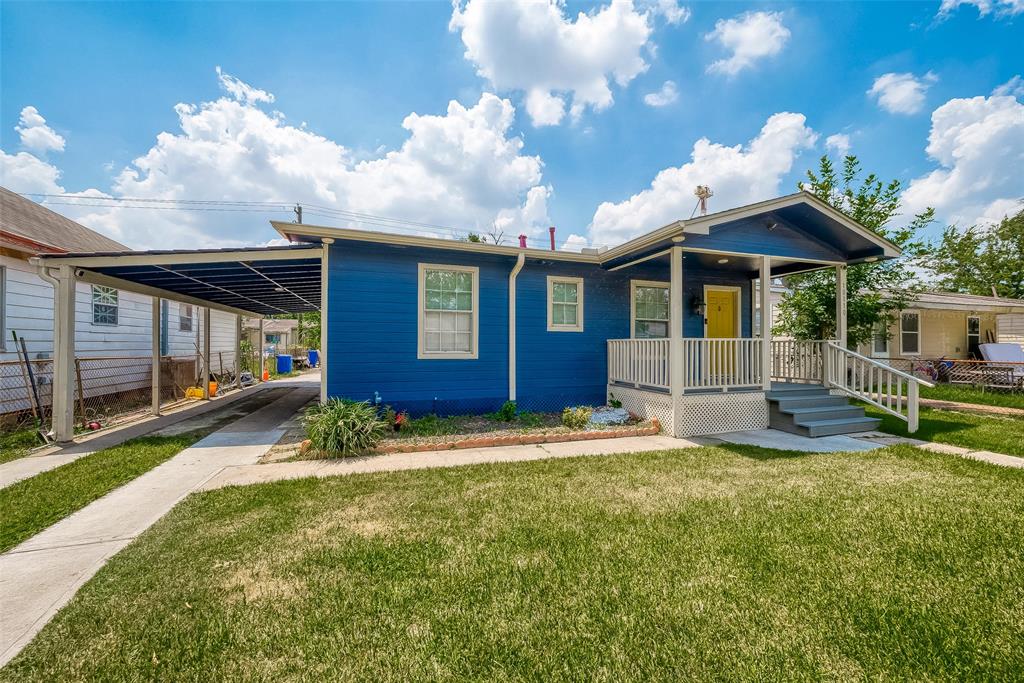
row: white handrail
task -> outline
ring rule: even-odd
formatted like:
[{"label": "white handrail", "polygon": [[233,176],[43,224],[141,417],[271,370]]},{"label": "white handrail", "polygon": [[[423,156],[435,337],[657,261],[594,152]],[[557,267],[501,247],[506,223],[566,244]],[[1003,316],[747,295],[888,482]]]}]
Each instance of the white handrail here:
[{"label": "white handrail", "polygon": [[[760,386],[762,382],[761,357],[761,340],[754,338],[686,338],[682,340],[683,383],[679,390],[706,389],[724,390]],[[612,383],[651,388],[667,391],[671,389],[670,361],[670,339],[636,339],[608,340],[608,381]]]},{"label": "white handrail", "polygon": [[657,338],[655,339],[634,339],[608,340],[608,381],[621,384],[627,384],[636,387],[647,387],[664,390],[670,390],[669,359],[669,338]]},{"label": "white handrail", "polygon": [[[825,386],[834,388],[877,407],[883,411],[907,422],[909,434],[916,432],[919,425],[919,386],[934,387],[931,383],[845,348],[834,342],[826,342],[825,347],[825,363],[824,368]],[[902,413],[906,405],[906,416]]]},{"label": "white handrail", "polygon": [[772,380],[820,383],[824,381],[823,369],[824,365],[824,346],[829,340],[786,340],[771,340],[771,357],[772,361],[771,376]]}]

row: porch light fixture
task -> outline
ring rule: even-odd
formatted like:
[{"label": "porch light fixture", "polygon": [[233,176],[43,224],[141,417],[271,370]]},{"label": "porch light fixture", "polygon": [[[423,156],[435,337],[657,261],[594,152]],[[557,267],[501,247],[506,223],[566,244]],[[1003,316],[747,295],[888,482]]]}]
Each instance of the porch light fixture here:
[{"label": "porch light fixture", "polygon": [[694,295],[691,302],[693,312],[700,317],[704,317],[706,308],[705,302],[703,300],[699,295],[695,294]]},{"label": "porch light fixture", "polygon": [[719,264],[725,264],[729,262],[729,259],[727,258],[721,258],[717,260],[718,265]]}]

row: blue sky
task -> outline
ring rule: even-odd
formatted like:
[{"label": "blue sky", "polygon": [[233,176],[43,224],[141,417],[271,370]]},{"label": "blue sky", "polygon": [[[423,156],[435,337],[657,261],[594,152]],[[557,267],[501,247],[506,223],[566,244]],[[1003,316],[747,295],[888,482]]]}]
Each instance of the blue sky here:
[{"label": "blue sky", "polygon": [[[525,11],[433,3],[3,3],[0,126],[4,185],[20,192],[91,193],[101,205],[110,197],[295,202],[480,231],[497,222],[509,234],[542,235],[548,222],[572,245],[612,243],[690,214],[694,179],[713,185],[713,210],[790,192],[820,154],[849,148],[870,169],[914,187],[907,196],[908,211],[935,203],[944,222],[998,218],[1024,195],[1024,88],[1019,47],[1024,37],[1024,6],[1017,0],[943,7],[937,2],[576,4]],[[275,236],[264,215],[69,206],[55,208],[134,247],[209,246],[267,242]],[[307,222],[349,225],[339,213],[307,218]],[[415,112],[419,124],[402,125]]]}]

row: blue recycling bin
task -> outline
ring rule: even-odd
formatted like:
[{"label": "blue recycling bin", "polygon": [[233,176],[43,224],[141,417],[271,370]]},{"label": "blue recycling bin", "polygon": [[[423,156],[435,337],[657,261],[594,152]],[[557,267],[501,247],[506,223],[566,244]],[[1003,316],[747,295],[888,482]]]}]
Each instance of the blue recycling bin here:
[{"label": "blue recycling bin", "polygon": [[308,362],[311,367],[315,367],[318,363],[319,354],[318,350],[310,349],[308,352]]},{"label": "blue recycling bin", "polygon": [[286,374],[291,372],[293,363],[291,355],[280,354],[276,356],[277,364],[277,374]]}]

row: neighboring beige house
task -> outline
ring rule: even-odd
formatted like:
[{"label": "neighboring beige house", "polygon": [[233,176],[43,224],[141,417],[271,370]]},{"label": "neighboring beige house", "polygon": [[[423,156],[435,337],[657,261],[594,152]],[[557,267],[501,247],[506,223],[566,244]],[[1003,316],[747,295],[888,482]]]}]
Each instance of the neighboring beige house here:
[{"label": "neighboring beige house", "polygon": [[263,320],[263,339],[258,342],[259,336],[260,320],[252,318],[243,318],[243,337],[255,346],[254,347],[263,349],[265,355],[274,355],[279,352],[284,353],[293,346],[293,340],[297,337],[296,332],[298,321],[294,319],[274,319],[268,318]]},{"label": "neighboring beige house", "polygon": [[912,305],[902,311],[888,330],[880,328],[871,343],[861,345],[857,350],[864,355],[886,360],[897,367],[914,359],[954,358],[959,359],[981,359],[977,344],[992,342],[1009,342],[1024,343],[1024,300],[941,292],[924,292],[917,295]]}]

